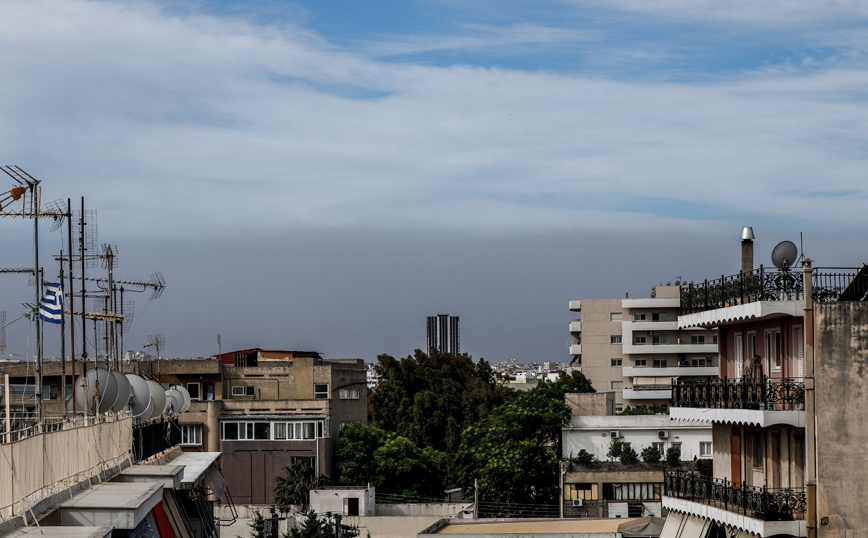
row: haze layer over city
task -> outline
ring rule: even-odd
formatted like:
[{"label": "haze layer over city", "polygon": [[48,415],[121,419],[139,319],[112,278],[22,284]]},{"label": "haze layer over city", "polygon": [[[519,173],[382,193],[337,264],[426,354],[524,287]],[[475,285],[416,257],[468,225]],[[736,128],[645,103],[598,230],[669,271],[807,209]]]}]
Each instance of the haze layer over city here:
[{"label": "haze layer over city", "polygon": [[[139,2],[34,0],[5,5],[0,36],[2,164],[17,165],[41,181],[43,203],[68,199],[97,212],[98,242],[118,246],[117,278],[143,280],[161,270],[168,286],[158,300],[130,293],[137,306],[124,349],[141,350],[150,335],[165,335],[164,357],[199,357],[227,351],[252,347],[319,351],[325,357],[405,356],[425,346],[425,316],[444,313],[461,316],[461,351],[496,363],[513,358],[521,362],[568,361],[568,300],[601,297],[646,297],[654,284],[710,279],[739,272],[740,229],[754,227],[756,263],[770,264],[772,247],[783,239],[795,242],[819,266],[859,266],[865,257],[867,142],[868,9],[859,3],[798,1],[765,5],[747,1],[419,2]],[[33,221],[6,217],[0,223],[4,268],[32,266]],[[0,307],[9,323],[35,298],[25,274],[2,275]],[[35,357],[33,329],[24,318],[9,325],[0,358]],[[50,282],[60,269],[51,256],[66,248],[65,232],[40,223],[40,261]],[[60,353],[56,328],[47,327],[45,356]]]}]

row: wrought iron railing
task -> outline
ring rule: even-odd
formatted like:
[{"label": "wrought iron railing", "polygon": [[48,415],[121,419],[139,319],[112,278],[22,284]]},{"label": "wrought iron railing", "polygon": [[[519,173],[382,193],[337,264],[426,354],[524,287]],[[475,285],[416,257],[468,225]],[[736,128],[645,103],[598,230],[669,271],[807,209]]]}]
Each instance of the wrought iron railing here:
[{"label": "wrought iron railing", "polygon": [[714,506],[728,511],[767,521],[773,521],[801,519],[808,508],[805,488],[772,488],[751,486],[732,482],[728,480],[704,476],[692,471],[664,471],[664,484],[666,496]]},{"label": "wrought iron railing", "polygon": [[671,407],[772,410],[794,410],[803,409],[805,398],[805,386],[803,381],[789,378],[771,379],[764,376],[758,379],[747,377],[735,380],[724,378],[697,379],[695,380],[679,379],[673,381],[672,386]]},{"label": "wrought iron railing", "polygon": [[[681,287],[680,307],[682,314],[692,313],[760,301],[785,300],[798,300],[803,298],[804,293],[801,269],[795,269],[787,271],[767,270],[761,265],[759,269],[750,272],[708,280],[696,284],[692,282]],[[857,274],[858,268],[844,268],[821,271],[817,269],[812,274],[813,300],[820,302],[828,302],[835,301]]]}]

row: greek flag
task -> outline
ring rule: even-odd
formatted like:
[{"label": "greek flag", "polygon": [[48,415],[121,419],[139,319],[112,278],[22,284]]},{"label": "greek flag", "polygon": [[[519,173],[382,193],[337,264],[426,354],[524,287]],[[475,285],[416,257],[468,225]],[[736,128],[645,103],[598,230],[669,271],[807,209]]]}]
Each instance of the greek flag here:
[{"label": "greek flag", "polygon": [[43,295],[40,301],[40,316],[42,320],[49,323],[61,324],[61,314],[63,295],[63,283],[57,283],[43,282]]}]

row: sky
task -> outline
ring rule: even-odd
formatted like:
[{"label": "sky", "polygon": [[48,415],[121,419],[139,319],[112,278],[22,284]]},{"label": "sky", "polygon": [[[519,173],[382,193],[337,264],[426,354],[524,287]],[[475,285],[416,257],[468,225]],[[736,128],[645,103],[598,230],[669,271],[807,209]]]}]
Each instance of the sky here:
[{"label": "sky", "polygon": [[[854,267],[868,261],[868,182],[868,4],[850,1],[648,0],[512,0],[290,1],[143,0],[137,1],[15,0],[4,5],[0,50],[0,165],[18,165],[41,182],[43,205],[57,199],[97,213],[98,243],[117,246],[116,280],[143,281],[159,270],[168,284],[161,297],[129,292],[123,300],[135,303],[123,348],[140,351],[152,334],[165,336],[164,357],[206,357],[224,351],[253,347],[319,351],[326,358],[405,356],[425,346],[425,317],[439,312],[461,316],[461,351],[494,363],[513,358],[523,362],[568,361],[569,300],[601,297],[648,297],[654,284],[710,279],[739,272],[741,227],[754,227],[756,263],[769,265],[771,249],[781,240],[794,241],[818,266]],[[9,323],[0,359],[35,356],[34,325],[19,317],[35,291],[24,274],[0,274],[0,308]],[[0,218],[0,268],[29,267],[33,262],[33,223],[23,218]],[[53,256],[66,247],[66,232],[40,222],[40,259],[48,280],[60,272]],[[60,356],[59,331],[45,330],[45,356]],[[96,267],[87,276],[106,276]]]}]

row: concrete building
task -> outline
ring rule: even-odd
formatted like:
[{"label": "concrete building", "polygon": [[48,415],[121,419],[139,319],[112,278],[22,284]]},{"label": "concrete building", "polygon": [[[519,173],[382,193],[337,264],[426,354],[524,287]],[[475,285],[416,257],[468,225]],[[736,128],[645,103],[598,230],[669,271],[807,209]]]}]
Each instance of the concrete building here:
[{"label": "concrete building", "polygon": [[[740,274],[683,288],[679,327],[686,329],[718,329],[720,337],[719,377],[708,380],[677,380],[673,386],[671,417],[713,426],[713,478],[667,470],[663,505],[671,511],[662,535],[666,538],[697,538],[718,532],[733,536],[806,536],[839,537],[861,535],[868,526],[868,508],[858,493],[868,478],[868,472],[859,458],[868,444],[868,430],[862,421],[868,398],[868,384],[861,373],[867,365],[864,351],[868,346],[868,303],[864,302],[868,286],[867,269],[814,269],[810,260],[802,260],[803,267],[753,270],[752,245],[744,249]],[[752,243],[753,233],[746,228],[742,242]]]},{"label": "concrete building", "polygon": [[427,350],[429,355],[433,349],[448,354],[456,355],[460,353],[460,340],[459,317],[439,313],[435,316],[429,316],[427,319]]},{"label": "concrete building", "polygon": [[654,286],[651,298],[629,299],[587,299],[570,301],[569,309],[581,315],[569,323],[570,339],[569,352],[573,357],[573,366],[578,367],[598,391],[615,393],[615,411],[621,411],[627,406],[637,407],[643,405],[667,405],[671,396],[670,381],[677,378],[700,379],[717,375],[717,331],[699,327],[683,329],[678,326],[681,287],[677,281],[675,286]]},{"label": "concrete building", "polygon": [[[614,393],[599,393],[565,395],[565,403],[572,409],[570,423],[562,429],[562,460],[566,463],[563,470],[563,486],[562,511],[565,517],[615,518],[663,516],[662,499],[664,484],[664,463],[648,464],[642,462],[631,464],[607,461],[610,444],[616,439],[639,454],[647,447],[655,446],[663,457],[670,448],[677,447],[681,451],[682,469],[695,470],[694,459],[712,459],[712,429],[706,424],[673,420],[667,415],[626,415],[614,416]],[[582,450],[594,456],[598,462],[585,465],[577,463],[574,459]]]},{"label": "concrete building", "polygon": [[331,474],[339,432],[344,425],[354,422],[367,423],[367,389],[364,362],[360,359],[322,359],[316,352],[262,350],[256,349],[222,354],[218,358],[195,360],[165,360],[139,363],[140,370],[154,373],[163,383],[183,385],[189,391],[193,400],[189,411],[181,416],[182,444],[185,450],[223,451],[223,470],[235,502],[239,504],[270,504],[273,500],[274,477],[280,475],[284,467],[298,460],[307,460],[318,473]]}]

